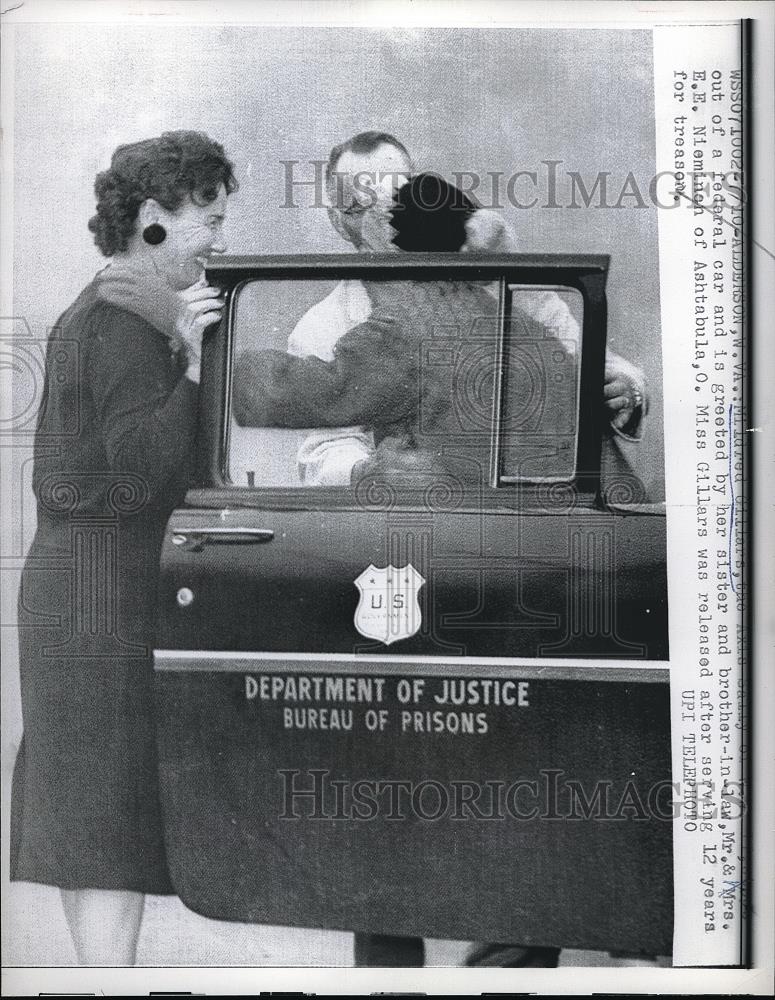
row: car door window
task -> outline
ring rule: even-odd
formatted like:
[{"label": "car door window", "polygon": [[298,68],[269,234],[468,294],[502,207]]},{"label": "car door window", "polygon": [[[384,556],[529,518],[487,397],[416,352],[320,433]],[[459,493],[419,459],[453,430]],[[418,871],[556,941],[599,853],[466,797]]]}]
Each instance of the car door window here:
[{"label": "car door window", "polygon": [[235,294],[231,326],[232,390],[227,437],[227,481],[238,487],[298,489],[320,486],[351,488],[360,474],[400,479],[408,475],[447,476],[466,485],[487,487],[517,483],[573,480],[577,467],[583,299],[578,289],[561,286],[454,280],[270,278],[244,281]]}]

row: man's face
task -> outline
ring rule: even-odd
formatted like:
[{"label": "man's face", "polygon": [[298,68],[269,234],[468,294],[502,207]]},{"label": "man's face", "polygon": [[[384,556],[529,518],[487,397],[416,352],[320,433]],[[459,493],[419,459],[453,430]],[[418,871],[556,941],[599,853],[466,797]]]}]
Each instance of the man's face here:
[{"label": "man's face", "polygon": [[386,220],[386,211],[391,206],[394,191],[407,181],[412,171],[412,163],[407,156],[391,144],[382,144],[371,153],[359,154],[347,150],[339,159],[328,187],[330,203],[329,215],[333,224],[341,236],[362,252],[386,250],[392,248],[390,227]]}]

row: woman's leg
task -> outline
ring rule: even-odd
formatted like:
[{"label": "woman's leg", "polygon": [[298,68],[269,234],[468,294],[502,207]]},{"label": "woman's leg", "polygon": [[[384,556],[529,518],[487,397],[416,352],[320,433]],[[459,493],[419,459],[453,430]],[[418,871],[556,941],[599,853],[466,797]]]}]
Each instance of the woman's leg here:
[{"label": "woman's leg", "polygon": [[145,899],[142,893],[129,891],[92,889],[70,890],[62,889],[61,896],[65,915],[80,966],[134,966],[137,946]]}]

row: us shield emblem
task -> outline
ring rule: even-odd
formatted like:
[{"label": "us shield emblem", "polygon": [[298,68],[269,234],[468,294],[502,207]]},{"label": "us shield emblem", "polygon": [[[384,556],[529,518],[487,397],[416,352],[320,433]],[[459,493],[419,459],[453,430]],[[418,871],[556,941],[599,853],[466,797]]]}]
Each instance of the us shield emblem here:
[{"label": "us shield emblem", "polygon": [[354,624],[359,633],[365,637],[389,645],[398,640],[411,637],[419,630],[422,619],[418,598],[419,590],[426,582],[422,575],[410,564],[402,568],[396,568],[391,565],[379,569],[372,564],[354,580],[361,594],[359,603],[354,616]]}]

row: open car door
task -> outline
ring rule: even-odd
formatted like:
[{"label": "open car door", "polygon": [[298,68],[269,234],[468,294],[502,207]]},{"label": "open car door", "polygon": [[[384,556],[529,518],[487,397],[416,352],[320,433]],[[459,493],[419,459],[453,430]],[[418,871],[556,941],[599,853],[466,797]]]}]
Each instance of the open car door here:
[{"label": "open car door", "polygon": [[[391,934],[668,954],[672,936],[672,840],[664,514],[647,505],[625,473],[606,495],[600,485],[601,450],[610,446],[602,410],[607,257],[396,255],[389,257],[230,257],[211,262],[207,279],[227,292],[224,321],[206,341],[201,394],[200,482],[170,519],[162,556],[156,672],[161,787],[169,863],[174,885],[186,906],[211,918]],[[385,430],[372,421],[304,426],[311,400],[300,395],[287,420],[238,420],[237,392],[251,394],[248,372],[293,371],[306,353],[305,372],[341,363],[341,336],[359,336],[383,290],[407,290],[397,314],[418,315],[425,287],[450,288],[450,310],[431,317],[416,338],[412,390],[436,408],[413,415],[417,441],[429,438],[444,412],[444,437],[431,450],[441,462],[424,466],[420,449],[395,470],[375,462]],[[361,478],[343,461],[340,481],[320,464],[333,450],[367,457]],[[457,307],[471,291],[487,320]],[[475,464],[477,475],[464,476],[448,456]],[[390,378],[380,341],[372,362]],[[255,398],[263,405],[267,383],[258,379]]]}]

